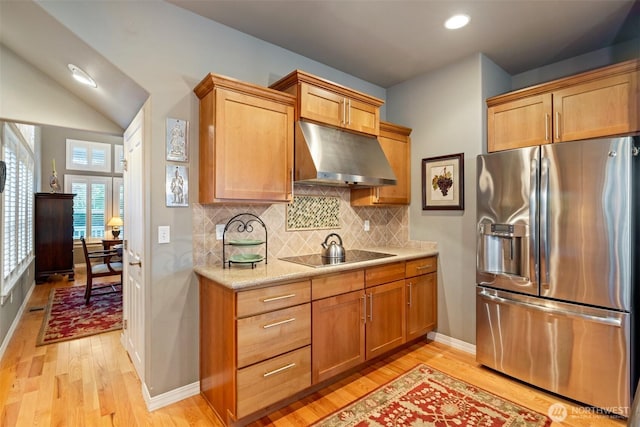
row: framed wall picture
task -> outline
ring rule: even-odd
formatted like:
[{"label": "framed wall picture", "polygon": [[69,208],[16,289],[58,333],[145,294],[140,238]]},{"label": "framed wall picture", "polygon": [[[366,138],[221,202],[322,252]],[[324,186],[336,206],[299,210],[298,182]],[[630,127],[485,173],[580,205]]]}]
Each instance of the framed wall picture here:
[{"label": "framed wall picture", "polygon": [[167,118],[166,127],[166,160],[170,161],[187,162],[188,160],[188,137],[189,125],[188,121],[172,118]]},{"label": "framed wall picture", "polygon": [[188,166],[178,165],[166,165],[166,207],[184,207],[188,206],[188,192],[189,188],[188,181]]},{"label": "framed wall picture", "polygon": [[422,198],[423,210],[464,210],[464,153],[422,159]]}]

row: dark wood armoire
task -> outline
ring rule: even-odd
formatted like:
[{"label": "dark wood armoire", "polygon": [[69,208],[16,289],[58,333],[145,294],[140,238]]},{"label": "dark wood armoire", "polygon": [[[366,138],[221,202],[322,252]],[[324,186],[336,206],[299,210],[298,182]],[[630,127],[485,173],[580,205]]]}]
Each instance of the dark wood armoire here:
[{"label": "dark wood armoire", "polygon": [[76,194],[50,193],[35,193],[35,215],[34,219],[35,229],[34,243],[35,247],[35,278],[37,284],[48,280],[51,275],[68,275],[68,280],[74,280],[73,233],[73,199]]}]

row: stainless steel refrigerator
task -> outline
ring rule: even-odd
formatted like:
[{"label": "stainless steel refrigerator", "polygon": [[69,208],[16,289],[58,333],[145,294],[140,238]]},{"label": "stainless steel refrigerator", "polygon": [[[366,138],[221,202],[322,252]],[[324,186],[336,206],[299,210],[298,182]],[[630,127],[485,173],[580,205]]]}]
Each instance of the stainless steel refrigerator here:
[{"label": "stainless steel refrigerator", "polygon": [[640,240],[637,221],[640,196],[637,136],[570,142],[511,150],[477,156],[477,242],[476,307],[477,329],[476,340],[477,360],[482,364],[531,384],[574,400],[628,417],[640,366],[638,362],[640,294],[637,271]]}]

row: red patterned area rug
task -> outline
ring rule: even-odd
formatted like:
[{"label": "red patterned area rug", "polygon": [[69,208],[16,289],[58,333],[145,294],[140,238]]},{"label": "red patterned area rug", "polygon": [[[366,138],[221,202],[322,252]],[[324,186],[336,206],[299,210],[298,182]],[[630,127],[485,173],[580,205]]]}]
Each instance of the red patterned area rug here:
[{"label": "red patterned area rug", "polygon": [[84,293],[84,286],[74,286],[70,287],[56,288],[51,290],[48,303],[41,328],[35,345],[42,345],[79,338],[122,328],[122,296],[121,292],[101,295],[97,294],[92,295],[89,304],[85,306]]},{"label": "red patterned area rug", "polygon": [[419,365],[410,371],[313,425],[328,427],[338,426],[342,427],[389,426],[454,426],[495,427],[499,426],[520,427],[546,427],[551,425],[551,421],[547,416],[530,410],[424,365]]}]

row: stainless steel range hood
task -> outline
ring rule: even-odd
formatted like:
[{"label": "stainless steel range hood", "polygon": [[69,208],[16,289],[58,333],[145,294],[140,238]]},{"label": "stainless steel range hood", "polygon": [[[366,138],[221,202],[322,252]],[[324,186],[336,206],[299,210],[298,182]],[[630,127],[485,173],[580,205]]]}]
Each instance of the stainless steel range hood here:
[{"label": "stainless steel range hood", "polygon": [[396,177],[377,139],[373,136],[368,136],[349,132],[301,120],[296,123],[295,148],[295,183],[341,186],[371,187],[396,184]]}]

